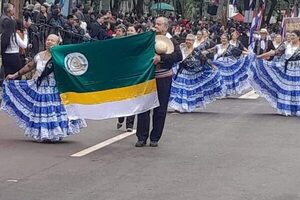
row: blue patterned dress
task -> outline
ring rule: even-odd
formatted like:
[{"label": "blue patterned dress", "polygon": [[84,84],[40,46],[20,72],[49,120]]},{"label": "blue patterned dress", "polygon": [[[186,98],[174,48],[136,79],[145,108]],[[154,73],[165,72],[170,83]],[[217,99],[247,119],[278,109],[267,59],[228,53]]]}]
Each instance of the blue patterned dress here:
[{"label": "blue patterned dress", "polygon": [[16,119],[18,125],[25,130],[25,135],[41,142],[44,141],[60,141],[65,137],[80,132],[80,128],[86,127],[86,122],[81,119],[69,119],[64,106],[61,101],[60,96],[56,87],[56,83],[54,78],[54,74],[52,73],[42,80],[39,86],[37,84],[37,77],[39,77],[45,68],[47,61],[42,59],[41,53],[38,53],[34,58],[37,65],[35,78],[31,80],[12,80],[4,81],[3,88],[3,97],[1,105],[1,109]]},{"label": "blue patterned dress", "polygon": [[[202,50],[201,46],[193,50],[192,54],[190,55],[181,62],[176,69],[175,72],[172,83],[171,90],[169,105],[172,108],[180,112],[191,112],[198,108],[204,108],[207,104],[212,102],[216,100],[216,98],[224,96],[223,90],[224,90],[220,75],[218,71],[212,69],[212,67],[205,61],[201,60],[201,50]],[[178,74],[176,70],[180,70]]]},{"label": "blue patterned dress", "polygon": [[219,69],[225,88],[226,88],[225,92],[226,96],[237,94],[239,94],[244,90],[250,87],[248,80],[248,72],[250,64],[250,60],[248,56],[241,56],[242,50],[235,47],[231,45],[227,46],[229,47],[220,52],[219,49],[221,48],[219,44],[216,47],[220,53],[217,53],[215,59],[212,63]]},{"label": "blue patterned dress", "polygon": [[273,107],[277,109],[278,113],[288,116],[300,116],[300,48],[293,48],[285,49],[285,61],[267,61],[259,59],[253,59],[250,69],[250,82],[253,88],[270,103]]}]

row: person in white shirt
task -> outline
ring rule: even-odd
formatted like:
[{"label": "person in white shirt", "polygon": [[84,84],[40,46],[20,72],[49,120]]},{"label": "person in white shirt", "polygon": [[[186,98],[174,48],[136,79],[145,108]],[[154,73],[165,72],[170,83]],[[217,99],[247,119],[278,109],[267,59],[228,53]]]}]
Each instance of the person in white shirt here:
[{"label": "person in white shirt", "polygon": [[23,67],[21,63],[20,53],[20,47],[23,48],[27,48],[28,42],[28,35],[26,29],[24,32],[24,36],[23,40],[17,33],[16,35],[16,22],[13,20],[5,20],[3,24],[3,32],[1,36],[1,48],[2,64],[4,68],[4,73],[5,77],[9,74],[11,74],[15,73]]},{"label": "person in white shirt", "polygon": [[273,44],[276,50],[279,46],[280,46],[282,42],[282,38],[280,34],[277,34],[274,39],[273,42]]}]

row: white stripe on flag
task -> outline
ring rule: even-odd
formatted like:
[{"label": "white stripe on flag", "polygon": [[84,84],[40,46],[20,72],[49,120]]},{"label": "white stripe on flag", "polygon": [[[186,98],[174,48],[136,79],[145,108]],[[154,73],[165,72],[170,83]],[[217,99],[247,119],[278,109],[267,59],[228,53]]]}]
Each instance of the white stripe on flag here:
[{"label": "white stripe on flag", "polygon": [[86,105],[76,104],[66,105],[65,107],[67,112],[70,119],[74,119],[78,118],[99,120],[133,115],[145,112],[159,106],[158,96],[156,90],[155,92],[145,95],[131,99],[120,101],[111,102],[99,104],[91,105]]}]

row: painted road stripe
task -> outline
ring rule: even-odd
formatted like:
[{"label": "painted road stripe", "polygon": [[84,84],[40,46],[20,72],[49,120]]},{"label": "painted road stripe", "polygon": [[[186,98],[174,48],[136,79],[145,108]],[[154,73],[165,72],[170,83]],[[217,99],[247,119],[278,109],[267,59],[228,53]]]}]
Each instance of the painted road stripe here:
[{"label": "painted road stripe", "polygon": [[255,99],[259,98],[259,94],[258,94],[253,90],[239,97],[239,99]]},{"label": "painted road stripe", "polygon": [[114,137],[102,142],[90,147],[72,155],[70,156],[73,157],[81,157],[91,153],[107,146],[111,144],[121,140],[132,135],[136,133],[136,130],[131,131],[133,132],[126,132],[115,137]]}]

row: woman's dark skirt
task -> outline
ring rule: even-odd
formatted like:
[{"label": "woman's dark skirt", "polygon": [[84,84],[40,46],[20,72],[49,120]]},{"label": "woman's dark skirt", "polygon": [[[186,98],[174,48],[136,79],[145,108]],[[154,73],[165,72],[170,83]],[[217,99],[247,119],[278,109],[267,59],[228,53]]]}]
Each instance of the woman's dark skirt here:
[{"label": "woman's dark skirt", "polygon": [[5,77],[9,74],[13,74],[20,70],[23,67],[21,61],[20,54],[18,53],[4,53],[2,56],[2,66],[4,67],[4,71]]}]

